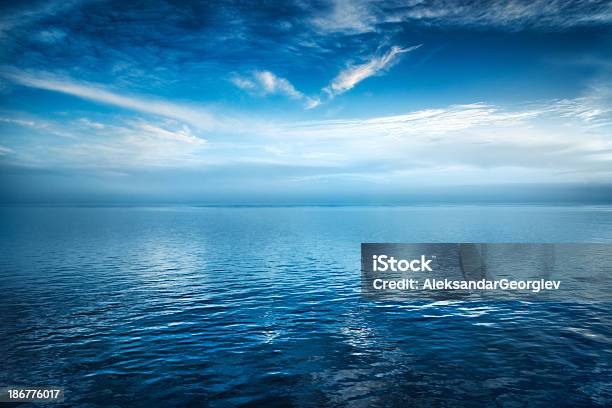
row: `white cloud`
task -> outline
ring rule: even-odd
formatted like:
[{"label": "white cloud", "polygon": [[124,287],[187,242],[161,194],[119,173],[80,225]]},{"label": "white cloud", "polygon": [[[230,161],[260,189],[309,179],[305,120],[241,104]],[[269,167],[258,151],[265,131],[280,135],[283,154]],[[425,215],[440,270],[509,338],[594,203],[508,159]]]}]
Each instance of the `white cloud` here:
[{"label": "white cloud", "polygon": [[7,154],[15,152],[11,149],[3,146],[0,146],[0,156],[3,156]]},{"label": "white cloud", "polygon": [[13,124],[26,127],[40,127],[41,125],[35,121],[31,120],[22,119],[9,117],[0,117],[0,122],[6,123]]},{"label": "white cloud", "polygon": [[[187,126],[172,120],[159,122],[137,119],[118,124],[115,117],[108,117],[111,122],[103,122],[104,128],[94,129],[81,139],[43,150],[25,147],[20,148],[23,157],[53,166],[65,166],[118,171],[131,169],[168,168],[204,169],[213,166],[223,166],[250,173],[251,166],[272,166],[281,179],[287,168],[287,181],[345,180],[407,183],[444,184],[452,180],[469,183],[489,182],[492,176],[498,182],[606,181],[612,174],[612,142],[609,138],[609,127],[593,129],[586,126],[594,120],[592,115],[583,115],[583,99],[572,100],[572,112],[565,114],[569,101],[558,101],[505,108],[483,103],[476,103],[413,111],[400,115],[353,119],[293,122],[275,121],[264,130],[255,128],[246,139],[237,134],[229,134],[222,140],[203,141]],[[77,123],[69,121],[63,124],[69,127]],[[595,106],[592,100],[588,108]]]},{"label": "white cloud", "polygon": [[440,0],[427,3],[418,2],[409,7],[402,8],[398,7],[396,12],[390,14],[397,20],[409,21],[414,20],[422,20],[443,25],[494,26],[512,29],[518,29],[527,26],[559,28],[610,22],[612,18],[612,4],[601,3],[581,0],[573,1],[527,0],[495,0],[485,5],[467,0],[451,2]]},{"label": "white cloud", "polygon": [[316,30],[322,33],[336,33],[355,34],[374,31],[377,19],[369,2],[360,0],[332,0],[329,11],[319,14],[310,20],[310,22]]},{"label": "white cloud", "polygon": [[110,91],[96,85],[74,81],[65,78],[61,78],[44,73],[25,73],[5,70],[0,73],[7,79],[24,86],[58,92],[97,102],[151,114],[178,119],[203,129],[214,129],[224,125],[221,121],[214,117],[208,112],[181,104],[173,103],[153,98],[145,98],[137,96],[129,96]]},{"label": "white cloud", "polygon": [[246,90],[253,90],[258,86],[252,80],[236,76],[231,78],[231,82],[236,86],[239,88]]},{"label": "white cloud", "polygon": [[321,104],[321,99],[318,97],[306,97],[306,106],[305,104],[306,109],[311,109],[315,108]]},{"label": "white cloud", "polygon": [[[603,180],[610,177],[612,110],[609,103],[611,93],[606,89],[597,89],[576,99],[503,107],[482,103],[465,104],[419,110],[399,115],[367,118],[290,122],[279,119],[262,123],[248,118],[223,127],[223,133],[208,131],[209,144],[198,135],[203,131],[198,115],[201,111],[189,106],[157,100],[140,97],[120,95],[98,87],[70,81],[51,80],[42,75],[36,78],[15,76],[17,82],[160,116],[166,120],[136,118],[126,122],[111,115],[97,114],[95,123],[88,120],[40,120],[15,113],[0,119],[38,131],[78,135],[76,139],[59,144],[46,156],[46,149],[35,146],[36,134],[32,132],[32,146],[20,146],[18,157],[56,165],[93,166],[110,168],[160,166],[206,166],[212,163],[231,166],[265,163],[276,166],[325,167],[329,174],[360,177],[369,173],[405,174],[417,167],[422,174],[442,168],[469,168],[473,178],[479,173],[485,179],[489,169],[524,169],[507,175],[512,182],[512,174],[534,174],[537,182],[541,172],[546,173],[549,181],[555,177]],[[249,78],[261,91],[278,93],[304,101],[304,96],[287,82],[270,73]],[[372,66],[383,69],[401,49],[386,53]],[[367,76],[355,74],[354,78],[336,90],[349,89]],[[364,71],[370,73],[377,70],[370,67]],[[46,123],[44,128],[37,127],[37,123]],[[498,170],[499,177],[503,178],[503,170]],[[84,124],[91,131],[83,132]]]},{"label": "white cloud", "polygon": [[584,0],[494,0],[484,3],[465,0],[401,1],[403,0],[381,2],[374,0],[332,0],[328,8],[317,14],[309,21],[313,29],[324,34],[337,33],[346,35],[359,34],[382,30],[381,25],[390,23],[419,22],[443,26],[483,26],[514,30],[530,27],[549,29],[565,28],[595,24],[609,24],[612,20],[612,3]]},{"label": "white cloud", "polygon": [[80,118],[78,122],[84,126],[96,129],[104,129],[105,125],[101,123],[92,121],[86,118]]},{"label": "white cloud", "polygon": [[175,141],[198,145],[206,143],[206,140],[195,136],[187,125],[183,125],[177,129],[172,130],[153,125],[149,123],[140,123],[137,127],[148,134],[155,136],[162,139],[167,139]]},{"label": "white cloud", "polygon": [[[379,74],[390,67],[396,62],[399,55],[413,51],[423,46],[417,45],[406,48],[393,46],[383,55],[373,57],[368,61],[362,64],[351,66],[340,72],[322,91],[326,95],[328,100],[351,89],[364,80],[372,76]],[[306,109],[313,109],[322,103],[321,97],[310,97],[295,88],[287,79],[280,77],[269,71],[256,71],[249,77],[233,76],[230,81],[236,86],[251,93],[262,95],[280,94],[295,100],[303,101]]]},{"label": "white cloud", "polygon": [[394,46],[382,56],[373,57],[367,62],[362,64],[349,67],[339,73],[324,90],[332,97],[345,92],[351,89],[359,83],[364,80],[379,73],[393,64],[399,55],[413,51],[421,47],[421,45],[417,45],[406,48],[402,48],[398,46]]},{"label": "white cloud", "polygon": [[585,127],[594,129],[612,125],[612,89],[607,86],[592,86],[588,92],[580,97],[572,99],[564,99],[556,102],[551,109],[555,112],[564,117],[581,119]]},{"label": "white cloud", "polygon": [[272,95],[274,94],[283,95],[292,99],[303,101],[307,109],[312,109],[320,104],[319,98],[312,98],[297,90],[287,79],[280,77],[269,71],[255,71],[250,78],[236,76],[231,79],[232,83],[238,87],[245,90],[262,95]]},{"label": "white cloud", "polygon": [[302,93],[296,90],[295,88],[287,79],[279,77],[269,71],[256,71],[254,76],[265,94],[282,94],[294,99],[300,99],[304,97]]},{"label": "white cloud", "polygon": [[[509,109],[482,103],[460,105],[410,112],[403,115],[378,117],[366,119],[317,121],[289,124],[279,129],[275,136],[283,146],[282,154],[288,163],[313,163],[330,167],[325,177],[356,177],[367,179],[374,176],[383,180],[385,176],[404,179],[403,173],[416,171],[428,180],[437,179],[441,182],[450,175],[439,169],[456,168],[467,168],[465,183],[485,181],[493,168],[499,180],[513,182],[519,174],[527,181],[557,181],[604,180],[612,175],[611,159],[612,143],[608,136],[609,128],[591,129],[586,126],[593,118],[576,115],[564,117],[559,115],[559,109],[565,109],[558,101]],[[275,144],[268,143],[268,149]]]},{"label": "white cloud", "polygon": [[161,122],[154,122],[139,119],[116,123],[106,123],[103,128],[92,128],[92,131],[68,144],[48,146],[48,157],[27,157],[30,161],[34,160],[35,165],[45,164],[60,167],[64,166],[88,169],[94,169],[120,171],[135,169],[168,168],[179,168],[204,166],[209,159],[203,154],[207,141],[195,135],[187,125],[168,120]]},{"label": "white cloud", "polygon": [[311,139],[350,139],[354,140],[362,138],[366,141],[391,137],[391,138],[440,137],[452,137],[462,131],[479,128],[484,130],[503,127],[509,128],[520,125],[524,125],[546,113],[547,109],[540,107],[533,107],[527,110],[507,111],[495,106],[482,103],[455,105],[444,108],[420,110],[401,115],[377,117],[366,119],[318,121],[298,123],[281,128],[279,132],[294,137],[302,136]]}]

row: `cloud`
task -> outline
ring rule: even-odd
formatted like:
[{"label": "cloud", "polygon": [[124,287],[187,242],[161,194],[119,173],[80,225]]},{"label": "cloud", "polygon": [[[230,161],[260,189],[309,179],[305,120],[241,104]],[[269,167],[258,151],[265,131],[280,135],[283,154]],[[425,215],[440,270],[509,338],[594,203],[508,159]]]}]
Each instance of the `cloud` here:
[{"label": "cloud", "polygon": [[[586,93],[579,97],[572,99],[564,99],[557,102],[551,110],[563,117],[580,119],[585,129],[595,129],[612,126],[612,88],[606,85],[596,85],[590,87]],[[610,81],[608,75],[604,81]]]},{"label": "cloud", "polygon": [[[393,46],[382,55],[373,57],[368,61],[362,64],[350,66],[342,71],[325,87],[321,91],[328,100],[351,89],[367,78],[380,74],[393,65],[401,54],[408,53],[420,48],[422,44],[404,48],[397,46]],[[310,97],[296,89],[287,79],[280,77],[269,71],[255,71],[250,77],[233,76],[230,81],[237,87],[252,93],[263,95],[280,94],[295,100],[303,100],[306,109],[311,109],[320,105],[325,99],[320,96]]]},{"label": "cloud", "polygon": [[402,7],[398,4],[396,10],[386,17],[402,21],[419,20],[441,25],[486,26],[494,26],[514,30],[526,27],[551,28],[567,28],[577,26],[595,24],[606,24],[612,22],[612,4],[605,1],[576,0],[570,1],[528,0],[496,0],[484,4],[468,0],[452,1],[439,0],[431,2],[415,2],[412,6]]},{"label": "cloud", "polygon": [[16,83],[24,86],[67,94],[88,100],[141,112],[180,120],[206,130],[221,129],[230,125],[220,118],[216,118],[204,110],[182,104],[173,103],[154,98],[121,94],[103,88],[97,85],[75,81],[41,72],[35,73],[17,72],[13,70],[2,70],[0,75]]},{"label": "cloud", "polygon": [[44,30],[39,33],[38,37],[41,42],[53,45],[61,42],[67,37],[67,33],[65,31],[58,29],[47,29],[49,30]]},{"label": "cloud", "polygon": [[250,79],[244,78],[237,76],[235,76],[231,78],[231,82],[236,86],[244,90],[253,90],[257,88],[257,84],[253,81]]},{"label": "cloud", "polygon": [[332,97],[345,92],[351,89],[362,81],[381,72],[392,65],[400,54],[411,52],[421,47],[422,43],[418,45],[405,48],[394,46],[390,48],[391,49],[381,56],[374,57],[367,62],[362,64],[349,67],[339,73],[324,90],[327,93]]},{"label": "cloud", "polygon": [[287,79],[279,77],[268,71],[259,71],[254,74],[257,81],[261,86],[265,94],[276,94],[274,93],[282,94],[294,99],[300,99],[304,97],[302,93],[296,90],[295,88]]},{"label": "cloud", "polygon": [[137,127],[148,134],[153,135],[159,138],[199,145],[206,143],[206,140],[195,136],[187,125],[183,125],[177,129],[172,130],[153,125],[149,123],[140,123]]},{"label": "cloud", "polygon": [[12,12],[4,12],[0,20],[0,38],[12,30],[22,26],[26,26],[46,17],[60,15],[75,7],[81,6],[87,0],[59,0],[55,1],[43,1],[33,5],[29,4],[25,7],[15,7]]},{"label": "cloud", "polygon": [[2,156],[15,152],[11,149],[3,146],[0,146],[0,156]]},{"label": "cloud", "polygon": [[39,127],[42,126],[38,123],[32,120],[21,119],[17,118],[7,117],[0,117],[0,122],[18,125],[21,126],[30,127],[34,128],[35,127]]},{"label": "cloud", "polygon": [[[44,128],[39,126],[40,120],[13,112],[0,121],[19,125],[24,128],[21,132],[16,129],[12,139],[3,141],[4,148],[15,149],[14,160],[33,161],[58,166],[87,166],[110,169],[160,167],[204,167],[212,165],[241,166],[248,168],[254,163],[264,163],[282,168],[293,166],[326,168],[325,175],[361,177],[372,172],[395,175],[418,169],[423,174],[437,169],[463,167],[471,169],[471,177],[486,176],[487,169],[496,168],[503,179],[503,168],[521,168],[523,173],[545,171],[549,180],[560,174],[570,174],[576,180],[609,178],[612,146],[609,136],[612,127],[609,90],[602,86],[578,98],[504,107],[483,103],[473,103],[417,110],[400,115],[336,120],[302,121],[269,120],[263,127],[257,121],[248,119],[226,126],[215,116],[203,116],[210,121],[201,121],[200,115],[207,112],[189,105],[110,91],[100,86],[47,75],[12,72],[5,76],[16,82],[27,86],[59,92],[165,118],[134,118],[126,121],[124,116],[101,112],[95,113],[95,122],[82,116],[49,118]],[[387,69],[397,56],[413,48],[394,47],[381,56],[346,70],[331,83],[340,84],[331,92],[344,92],[368,77]],[[288,81],[268,71],[259,71],[244,79],[264,94],[277,94],[305,102],[306,97]],[[54,143],[53,139],[36,137],[51,133],[76,135],[74,139]],[[209,132],[208,143],[199,136],[203,131]]]},{"label": "cloud", "polygon": [[[611,176],[612,142],[608,136],[609,128],[588,129],[584,126],[594,120],[591,116],[580,115],[582,107],[575,110],[576,115],[560,116],[560,111],[566,111],[567,101],[551,101],[511,109],[483,103],[450,106],[443,108],[418,110],[401,115],[376,117],[367,119],[317,121],[289,124],[278,130],[277,139],[285,141],[279,152],[292,163],[309,162],[330,167],[324,177],[375,179],[381,182],[388,180],[405,180],[405,173],[418,174],[426,180],[442,182],[452,176],[442,169],[465,168],[466,182],[481,182],[487,179],[487,172],[495,170],[498,181],[511,182],[520,174],[524,181],[587,180],[604,180]],[[582,100],[573,100],[574,104],[581,105]],[[268,150],[275,147],[268,143]]]},{"label": "cloud", "polygon": [[[202,140],[190,127],[176,120],[151,121],[137,118],[120,122],[115,115],[98,113],[96,120],[104,127],[92,127],[84,134],[81,121],[61,118],[48,126],[82,136],[55,144],[51,139],[39,138],[26,127],[29,138],[20,139],[18,153],[11,155],[15,162],[30,163],[51,168],[84,168],[114,171],[157,168],[204,169],[219,166],[246,173],[260,165],[276,167],[279,181],[287,168],[292,168],[292,179],[313,183],[317,180],[374,180],[381,183],[398,182],[448,182],[449,177],[471,183],[486,181],[493,172],[498,182],[514,182],[518,176],[527,181],[547,182],[556,180],[579,181],[607,180],[612,174],[612,142],[609,138],[611,123],[594,128],[587,126],[595,122],[604,124],[612,115],[594,99],[584,98],[508,107],[502,107],[485,103],[476,103],[418,110],[399,115],[336,120],[300,121],[274,121],[265,129],[254,127],[247,137],[237,133],[226,134],[223,139]],[[9,150],[14,145],[3,143]]]},{"label": "cloud", "polygon": [[96,129],[104,129],[105,125],[97,122],[92,121],[86,118],[80,118],[78,122],[84,126]]},{"label": "cloud", "polygon": [[612,3],[607,1],[573,0],[566,1],[554,0],[493,0],[485,3],[468,0],[454,0],[412,1],[408,2],[401,0],[383,2],[368,0],[335,0],[321,12],[317,12],[309,21],[314,30],[323,34],[334,34],[353,35],[374,32],[384,31],[387,24],[423,23],[428,25],[451,26],[480,26],[493,27],[509,30],[515,30],[531,27],[542,29],[559,29],[590,25],[609,24],[612,20]]},{"label": "cloud", "polygon": [[231,80],[234,85],[244,90],[263,95],[272,95],[276,94],[285,96],[295,100],[299,100],[304,102],[307,109],[313,108],[319,105],[319,99],[309,97],[296,89],[287,79],[280,77],[269,71],[256,71],[248,78],[238,76],[234,76]]},{"label": "cloud", "polygon": [[322,13],[319,13],[309,20],[310,22],[318,32],[325,34],[334,33],[356,34],[374,31],[377,19],[373,12],[371,5],[367,1],[353,0],[333,0],[329,8]]},{"label": "cloud", "polygon": [[[207,141],[198,136],[186,125],[173,120],[149,121],[142,119],[117,120],[113,118],[102,127],[91,127],[87,132],[83,132],[80,121],[63,121],[64,132],[79,135],[69,142],[55,143],[51,140],[46,142],[44,156],[36,153],[37,149],[24,149],[24,154],[21,158],[25,165],[32,167],[50,166],[56,169],[91,169],[118,172],[140,169],[200,167],[205,166],[210,159],[203,154],[206,148]],[[55,126],[61,126],[58,122]]]},{"label": "cloud", "polygon": [[[366,119],[314,121],[298,123],[281,128],[282,133],[293,138],[302,136],[311,139],[350,139],[354,141],[361,138],[367,142],[374,140],[409,138],[413,140],[420,137],[440,139],[440,137],[452,137],[462,131],[479,129],[502,128],[509,128],[526,124],[535,119],[551,112],[552,107],[533,106],[528,109],[513,111],[505,110],[495,106],[483,103],[472,103],[474,104],[455,105],[444,108],[419,110],[401,115],[377,117]],[[514,140],[523,139],[518,135]]]}]

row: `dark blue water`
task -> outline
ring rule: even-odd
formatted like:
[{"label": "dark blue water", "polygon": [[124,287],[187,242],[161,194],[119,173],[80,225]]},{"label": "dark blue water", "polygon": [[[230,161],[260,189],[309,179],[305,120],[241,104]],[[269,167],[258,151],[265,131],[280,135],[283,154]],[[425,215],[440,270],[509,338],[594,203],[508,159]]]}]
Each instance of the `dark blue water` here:
[{"label": "dark blue water", "polygon": [[308,407],[433,406],[498,407],[612,406],[612,316],[609,302],[562,299],[554,301],[482,300],[380,302],[367,300],[360,295],[360,242],[612,242],[612,208],[606,207],[439,207],[321,208],[6,208],[0,210],[0,385],[65,386],[65,406],[299,406]]}]

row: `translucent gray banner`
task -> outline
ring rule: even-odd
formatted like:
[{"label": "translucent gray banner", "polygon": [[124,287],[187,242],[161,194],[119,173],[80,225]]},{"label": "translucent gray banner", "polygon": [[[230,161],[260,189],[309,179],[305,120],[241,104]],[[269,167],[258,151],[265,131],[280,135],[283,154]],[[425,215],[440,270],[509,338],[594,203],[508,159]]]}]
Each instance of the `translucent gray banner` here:
[{"label": "translucent gray banner", "polygon": [[381,299],[432,298],[438,300],[464,298],[518,299],[523,300],[612,301],[612,244],[552,244],[530,243],[511,244],[457,243],[422,243],[404,244],[364,243],[361,247],[362,275],[362,294],[368,298]]}]

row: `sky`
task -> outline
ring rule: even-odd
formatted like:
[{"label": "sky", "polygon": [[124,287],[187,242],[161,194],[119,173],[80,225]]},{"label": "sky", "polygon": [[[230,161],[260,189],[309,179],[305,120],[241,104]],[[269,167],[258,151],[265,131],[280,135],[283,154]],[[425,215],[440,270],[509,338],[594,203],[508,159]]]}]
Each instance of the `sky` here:
[{"label": "sky", "polygon": [[107,1],[65,0],[5,2],[0,6],[0,203],[79,203],[182,202],[207,204],[398,203],[421,201],[612,201],[612,1],[499,0],[485,1],[203,1]]}]

